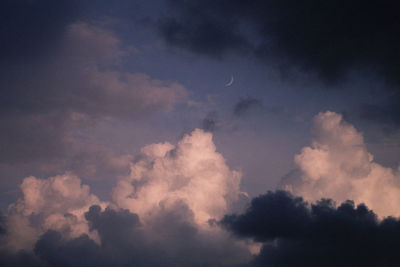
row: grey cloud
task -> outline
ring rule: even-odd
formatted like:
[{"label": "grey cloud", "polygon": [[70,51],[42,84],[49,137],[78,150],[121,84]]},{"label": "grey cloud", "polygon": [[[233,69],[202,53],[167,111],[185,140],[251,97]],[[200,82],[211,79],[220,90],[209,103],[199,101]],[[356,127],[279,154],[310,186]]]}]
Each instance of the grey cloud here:
[{"label": "grey cloud", "polygon": [[399,264],[396,241],[400,236],[400,224],[398,220],[390,217],[382,220],[378,219],[375,213],[362,204],[355,206],[351,200],[336,206],[332,200],[324,199],[312,204],[307,203],[300,197],[296,197],[285,191],[276,191],[254,198],[245,213],[226,215],[220,222],[212,223],[213,227],[223,226],[239,238],[252,239],[263,244],[260,253],[252,258],[233,243],[231,237],[209,236],[193,225],[193,215],[183,202],[177,202],[175,208],[161,211],[152,223],[146,225],[142,224],[138,216],[126,210],[116,210],[109,208],[103,210],[98,206],[92,206],[85,215],[91,229],[98,231],[102,244],[97,244],[85,235],[72,239],[64,239],[59,232],[49,231],[43,235],[36,244],[33,252],[4,253],[0,254],[0,263],[24,263],[28,266],[124,266],[128,265],[145,266],[270,266],[395,266]]},{"label": "grey cloud", "polygon": [[[326,82],[324,87],[333,88],[346,79],[354,76],[353,70],[367,72],[356,79],[364,79],[372,73],[387,84],[379,89],[381,95],[386,96],[387,100],[380,104],[367,104],[357,108],[360,117],[389,129],[398,129],[400,124],[398,107],[400,83],[399,75],[400,69],[398,63],[400,59],[398,51],[400,44],[400,22],[396,12],[400,7],[397,1],[358,1],[339,2],[332,0],[320,2],[315,0],[299,1],[288,0],[248,1],[235,0],[205,1],[167,0],[169,10],[161,15],[158,21],[158,31],[167,44],[199,54],[221,59],[227,54],[239,52],[247,56],[251,55],[259,61],[280,70],[285,80],[302,72]],[[361,89],[359,94],[366,94]]]},{"label": "grey cloud", "polygon": [[203,2],[199,1],[195,2],[187,1],[167,1],[170,5],[171,9],[169,10],[168,15],[163,15],[157,23],[159,31],[168,44],[191,50],[197,53],[214,57],[221,58],[227,51],[239,49],[244,51],[250,44],[245,39],[238,30],[239,22],[234,16],[226,16],[222,15],[224,7],[223,3],[210,1]]},{"label": "grey cloud", "polygon": [[126,210],[115,210],[108,208],[102,211],[99,206],[93,206],[86,212],[85,216],[89,223],[90,229],[98,232],[101,240],[101,245],[97,244],[86,235],[71,239],[66,239],[62,237],[61,233],[51,230],[42,235],[36,244],[33,252],[25,252],[21,251],[16,253],[8,252],[0,255],[0,262],[7,263],[23,262],[28,266],[171,266],[235,266],[239,263],[248,261],[251,257],[244,247],[237,246],[228,235],[209,235],[200,231],[193,223],[190,211],[183,203],[175,203],[176,207],[160,213],[152,223],[146,226],[141,223],[139,216]]},{"label": "grey cloud", "polygon": [[304,69],[317,71],[326,81],[334,81],[350,68],[363,64],[382,74],[386,78],[395,83],[399,82],[397,75],[398,69],[397,63],[399,60],[397,50],[400,41],[396,37],[399,32],[399,22],[395,11],[399,7],[397,1],[391,1],[384,4],[378,1],[354,1],[343,3],[335,1],[291,1],[261,1],[257,0],[249,2],[237,0],[231,1],[199,1],[169,0],[170,13],[163,15],[159,22],[159,29],[161,34],[169,44],[184,48],[199,53],[220,57],[227,51],[239,48],[257,56],[265,58],[270,63],[271,59],[283,58],[281,63],[294,64]]},{"label": "grey cloud", "polygon": [[211,111],[213,112],[209,112],[202,122],[202,129],[208,132],[213,132],[217,129],[218,123],[218,113],[215,111]]},{"label": "grey cloud", "polygon": [[65,169],[73,170],[78,176],[87,178],[88,179],[93,179],[107,181],[113,181],[123,175],[128,175],[130,164],[133,160],[132,155],[123,154],[119,154],[113,151],[113,149],[104,146],[76,145],[79,148],[70,148],[68,155],[72,154],[72,159],[65,163]]},{"label": "grey cloud", "polygon": [[361,204],[355,207],[353,201],[347,201],[336,207],[334,201],[323,199],[310,205],[301,198],[284,191],[276,191],[265,194],[253,199],[247,211],[242,214],[227,215],[220,223],[238,236],[244,238],[250,238],[263,243],[260,254],[255,257],[253,263],[258,266],[372,266],[395,266],[399,264],[396,241],[400,235],[400,221],[390,217],[380,221],[373,211],[369,210],[365,205]]},{"label": "grey cloud", "polygon": [[261,107],[262,107],[262,105],[261,101],[255,98],[249,97],[245,97],[247,98],[241,98],[234,106],[233,110],[233,114],[236,116],[240,116],[244,115],[252,109],[254,108]]},{"label": "grey cloud", "polygon": [[123,57],[128,55],[128,50],[114,33],[103,27],[80,22],[65,25],[65,29],[59,38],[57,46],[53,46],[54,50],[43,58],[34,62],[21,63],[17,61],[0,67],[5,69],[0,76],[1,93],[0,108],[0,122],[5,130],[0,135],[0,146],[8,153],[0,155],[0,160],[8,162],[21,162],[52,157],[56,158],[65,155],[65,149],[70,148],[71,134],[76,130],[94,126],[104,118],[112,118],[129,120],[172,109],[175,104],[183,101],[186,97],[186,91],[180,84],[156,80],[143,73],[133,73],[120,71],[118,67]]},{"label": "grey cloud", "polygon": [[0,264],[1,266],[14,267],[44,267],[43,263],[41,262],[39,258],[31,253],[25,251],[21,251],[17,253],[11,253],[7,251],[0,251]]}]

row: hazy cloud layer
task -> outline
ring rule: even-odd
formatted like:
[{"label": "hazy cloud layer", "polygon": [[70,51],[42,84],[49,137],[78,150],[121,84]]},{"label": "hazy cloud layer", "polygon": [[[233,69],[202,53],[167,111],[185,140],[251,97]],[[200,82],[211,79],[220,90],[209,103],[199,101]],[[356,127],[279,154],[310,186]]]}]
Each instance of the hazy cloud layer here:
[{"label": "hazy cloud layer", "polygon": [[40,60],[23,64],[17,61],[10,63],[0,76],[1,91],[0,109],[1,113],[0,120],[4,130],[0,133],[0,148],[8,154],[0,153],[0,161],[7,162],[23,162],[64,156],[70,149],[75,140],[71,137],[78,130],[94,126],[100,121],[105,118],[125,119],[129,120],[147,116],[159,112],[167,112],[186,98],[186,90],[179,84],[167,81],[156,80],[143,73],[133,73],[120,70],[119,65],[123,57],[128,55],[132,49],[123,45],[120,39],[111,31],[106,28],[82,22],[78,22],[66,25],[62,35],[53,50]]},{"label": "hazy cloud layer", "polygon": [[397,266],[400,262],[397,253],[397,239],[400,234],[400,223],[398,219],[388,218],[382,221],[378,220],[376,215],[363,204],[356,206],[351,201],[347,201],[337,206],[330,200],[324,199],[310,205],[301,198],[293,196],[289,193],[284,191],[269,192],[253,199],[249,208],[244,214],[226,215],[220,223],[238,236],[244,238],[250,238],[263,243],[260,253],[252,262],[257,266]]},{"label": "hazy cloud layer", "polygon": [[303,148],[300,154],[296,155],[294,160],[298,170],[285,177],[282,182],[282,187],[298,195],[303,196],[306,200],[315,201],[322,198],[331,198],[338,202],[342,202],[349,199],[353,200],[357,203],[364,203],[380,216],[400,216],[400,210],[400,178],[398,169],[387,168],[373,161],[373,156],[367,151],[362,134],[351,125],[344,121],[341,115],[330,111],[316,115],[314,120],[313,135],[314,135],[311,146]]}]

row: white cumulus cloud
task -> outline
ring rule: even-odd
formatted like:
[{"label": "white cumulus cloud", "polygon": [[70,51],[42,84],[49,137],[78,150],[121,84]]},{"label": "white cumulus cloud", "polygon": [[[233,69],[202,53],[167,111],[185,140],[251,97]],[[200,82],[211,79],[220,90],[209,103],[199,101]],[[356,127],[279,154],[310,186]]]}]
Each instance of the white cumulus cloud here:
[{"label": "white cumulus cloud", "polygon": [[[217,258],[232,250],[237,251],[234,261],[241,261],[249,256],[249,247],[245,242],[233,239],[227,232],[216,225],[215,221],[237,208],[240,203],[247,202],[247,194],[240,191],[241,173],[228,167],[223,156],[217,152],[210,133],[197,129],[186,135],[175,145],[168,143],[152,144],[142,148],[140,155],[131,163],[130,174],[120,179],[112,192],[112,201],[108,203],[101,201],[98,197],[91,193],[88,185],[84,185],[78,177],[70,173],[44,179],[37,178],[32,176],[25,178],[20,186],[21,196],[16,203],[10,205],[7,217],[7,247],[16,250],[23,249],[32,250],[41,236],[49,230],[60,232],[65,240],[72,240],[84,234],[101,246],[103,238],[88,220],[87,213],[92,205],[98,205],[102,210],[111,209],[122,214],[128,210],[133,214],[137,214],[139,222],[135,227],[144,234],[143,241],[160,244],[167,254],[178,256],[187,249],[181,235],[190,237],[191,246],[202,245],[204,253],[212,250]],[[103,231],[112,231],[113,224],[110,229],[99,228]],[[110,210],[104,214],[113,214]]]},{"label": "white cumulus cloud", "polygon": [[311,145],[302,149],[300,154],[296,155],[294,161],[299,170],[285,179],[283,187],[310,201],[314,201],[324,198],[331,198],[338,202],[353,200],[357,203],[364,203],[375,212],[381,216],[400,216],[400,203],[399,170],[395,170],[383,166],[375,162],[372,155],[368,152],[361,133],[356,130],[354,126],[344,121],[340,114],[329,112],[320,113],[315,117],[313,131],[314,137]]},{"label": "white cumulus cloud", "polygon": [[79,178],[69,173],[65,174],[45,179],[40,179],[32,176],[24,179],[20,187],[22,194],[20,199],[9,207],[8,226],[8,246],[15,249],[30,249],[38,237],[47,230],[56,230],[62,232],[67,238],[76,238],[83,234],[88,234],[93,240],[99,241],[95,232],[89,232],[88,226],[84,214],[92,205],[98,205],[105,207],[106,203],[102,202],[94,195],[90,193],[89,186],[82,184]]},{"label": "white cumulus cloud", "polygon": [[183,202],[193,212],[195,223],[204,224],[210,219],[218,219],[229,211],[230,205],[239,200],[242,194],[239,189],[241,173],[237,171],[229,169],[222,155],[218,153],[212,139],[212,134],[196,129],[190,134],[185,135],[176,146],[169,143],[152,144],[143,148],[140,158],[131,165],[130,175],[120,181],[113,191],[113,199],[119,207],[128,209],[132,212],[139,214],[142,219],[150,218],[162,208],[173,208],[176,203]]}]

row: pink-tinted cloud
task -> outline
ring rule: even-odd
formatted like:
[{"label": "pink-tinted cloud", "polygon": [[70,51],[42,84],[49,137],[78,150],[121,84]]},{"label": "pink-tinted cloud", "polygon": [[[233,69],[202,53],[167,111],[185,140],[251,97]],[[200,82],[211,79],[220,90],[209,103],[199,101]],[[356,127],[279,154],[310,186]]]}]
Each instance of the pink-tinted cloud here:
[{"label": "pink-tinted cloud", "polygon": [[113,191],[113,199],[118,206],[139,214],[144,219],[150,217],[162,207],[173,210],[175,203],[184,202],[192,213],[197,224],[204,224],[211,219],[219,219],[229,210],[231,205],[243,195],[239,188],[241,177],[241,173],[229,169],[222,155],[218,153],[212,139],[212,134],[196,129],[190,134],[184,136],[176,146],[169,143],[152,144],[143,148],[140,159],[131,165],[130,175],[120,181]]},{"label": "pink-tinted cloud", "polygon": [[344,121],[341,115],[330,111],[317,114],[314,120],[314,126],[313,130],[314,136],[311,146],[304,147],[299,154],[295,156],[295,163],[300,171],[286,179],[284,187],[298,195],[302,196],[307,200],[314,201],[324,198],[331,198],[339,202],[347,200],[353,200],[357,203],[364,203],[381,216],[400,216],[400,189],[399,185],[400,177],[399,171],[385,167],[373,161],[373,157],[367,150],[362,133],[358,132],[354,126]]}]

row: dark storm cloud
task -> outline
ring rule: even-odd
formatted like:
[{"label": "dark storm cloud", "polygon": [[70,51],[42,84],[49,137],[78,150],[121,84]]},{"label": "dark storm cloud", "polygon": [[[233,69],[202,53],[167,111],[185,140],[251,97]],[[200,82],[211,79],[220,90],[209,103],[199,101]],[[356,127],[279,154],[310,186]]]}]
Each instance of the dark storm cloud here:
[{"label": "dark storm cloud", "polygon": [[26,267],[37,266],[35,267],[42,266],[40,259],[35,255],[33,253],[22,250],[15,252],[13,252],[4,248],[6,244],[6,235],[8,231],[7,227],[6,218],[4,214],[0,212],[0,266]]},{"label": "dark storm cloud", "polygon": [[[252,55],[260,61],[281,70],[282,75],[286,80],[299,71],[315,74],[328,85],[334,85],[352,75],[349,71],[355,69],[376,74],[387,83],[379,91],[388,99],[381,104],[368,104],[356,108],[360,117],[390,129],[398,129],[400,122],[400,113],[398,107],[400,87],[400,54],[397,49],[400,45],[400,19],[397,13],[400,8],[399,1],[340,1],[330,0],[326,1],[310,0],[303,1],[285,0],[254,0],[250,1],[236,0],[203,1],[167,0],[170,10],[162,15],[158,22],[158,30],[169,45],[189,50],[199,54],[220,58],[232,50],[239,51],[247,55]],[[357,79],[365,79],[361,76]]]},{"label": "dark storm cloud", "polygon": [[79,266],[157,266],[231,266],[239,262],[246,262],[250,257],[249,253],[243,246],[239,246],[225,233],[224,237],[216,235],[211,236],[200,232],[198,227],[192,221],[193,215],[189,208],[183,203],[176,203],[174,209],[162,211],[149,225],[144,226],[137,215],[126,210],[114,210],[110,208],[103,210],[98,206],[92,206],[85,214],[90,230],[97,230],[102,244],[97,244],[85,234],[77,238],[69,239],[64,238],[60,232],[50,230],[42,235],[31,252],[25,251],[12,252],[4,249],[0,249],[0,265],[5,266],[44,266],[48,267]]},{"label": "dark storm cloud", "polygon": [[269,0],[265,1],[260,0],[246,1],[238,0],[202,1],[168,0],[171,12],[163,15],[159,22],[159,29],[162,35],[169,44],[178,46],[198,53],[221,56],[228,50],[237,48],[244,49],[260,58],[264,58],[270,63],[272,59],[281,58],[281,63],[294,64],[304,69],[316,71],[327,81],[334,81],[352,67],[364,66],[378,72],[390,81],[396,83],[400,82],[398,77],[400,56],[397,49],[400,45],[400,21],[396,11],[400,8],[398,1],[324,1],[311,0],[303,1],[286,0],[282,1]]},{"label": "dark storm cloud", "polygon": [[116,211],[108,209],[102,212],[100,206],[92,206],[85,215],[89,223],[91,230],[97,230],[102,241],[102,245],[99,245],[85,235],[71,240],[64,240],[59,232],[49,231],[42,236],[35,246],[34,252],[42,261],[50,266],[146,266],[159,266],[163,257],[156,248],[151,248],[143,242],[143,233],[140,227],[140,222],[138,216],[126,210]]},{"label": "dark storm cloud", "polygon": [[262,105],[261,101],[255,98],[249,97],[245,97],[247,98],[241,98],[234,106],[233,110],[233,114],[236,116],[241,116],[245,114],[252,109],[257,107],[261,107]]},{"label": "dark storm cloud", "polygon": [[233,16],[229,17],[224,15],[224,7],[221,3],[214,1],[168,1],[170,5],[171,9],[168,14],[176,14],[176,16],[166,16],[161,18],[158,22],[159,31],[168,43],[174,45],[202,54],[208,55],[219,58],[228,50],[237,49],[243,50],[250,45],[247,42],[241,35],[238,29],[238,20]]},{"label": "dark storm cloud", "polygon": [[221,223],[228,229],[238,236],[245,238],[250,238],[263,243],[260,254],[253,260],[256,265],[267,266],[398,266],[400,262],[397,252],[398,248],[397,240],[400,236],[400,220],[389,217],[379,222],[375,213],[362,204],[355,207],[353,201],[346,201],[336,208],[332,201],[325,199],[309,206],[302,198],[296,197],[285,191],[269,192],[254,199],[245,214],[225,216]]},{"label": "dark storm cloud", "polygon": [[12,267],[40,267],[45,266],[40,260],[40,259],[31,253],[24,251],[20,251],[16,253],[12,253],[5,251],[0,251],[0,264],[1,266]]},{"label": "dark storm cloud", "polygon": [[159,250],[159,244],[146,241],[144,237],[145,233],[141,226],[138,216],[126,210],[115,211],[111,209],[101,210],[100,206],[92,206],[85,216],[89,223],[91,230],[97,230],[101,239],[101,245],[96,244],[93,240],[89,239],[86,235],[70,240],[63,239],[60,233],[53,231],[49,231],[43,235],[36,245],[34,251],[37,256],[46,264],[50,266],[174,266],[170,260],[164,252]]},{"label": "dark storm cloud", "polygon": [[6,232],[7,227],[6,226],[6,219],[5,215],[1,212],[0,213],[0,236],[3,236]]}]

